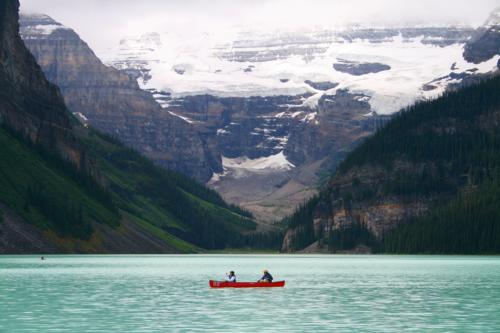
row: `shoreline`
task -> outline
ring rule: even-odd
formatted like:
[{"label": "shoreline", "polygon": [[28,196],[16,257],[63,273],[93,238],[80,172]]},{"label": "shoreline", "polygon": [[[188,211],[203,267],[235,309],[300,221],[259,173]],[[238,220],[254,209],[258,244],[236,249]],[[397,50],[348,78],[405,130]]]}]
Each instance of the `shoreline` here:
[{"label": "shoreline", "polygon": [[500,253],[492,254],[448,254],[444,253],[440,254],[420,253],[409,254],[405,253],[398,254],[394,253],[348,253],[344,252],[340,253],[310,252],[306,253],[300,252],[289,252],[265,251],[217,251],[209,251],[197,253],[119,253],[31,253],[0,253],[0,258],[13,256],[34,257],[43,257],[46,259],[52,256],[109,256],[117,257],[134,256],[152,257],[159,256],[200,256],[223,255],[242,255],[246,256],[257,255],[282,256],[313,257],[324,256],[353,257],[379,257],[383,256],[392,257],[402,256],[410,257],[414,257],[418,256],[423,257],[440,257],[444,256],[449,257],[500,257]]}]

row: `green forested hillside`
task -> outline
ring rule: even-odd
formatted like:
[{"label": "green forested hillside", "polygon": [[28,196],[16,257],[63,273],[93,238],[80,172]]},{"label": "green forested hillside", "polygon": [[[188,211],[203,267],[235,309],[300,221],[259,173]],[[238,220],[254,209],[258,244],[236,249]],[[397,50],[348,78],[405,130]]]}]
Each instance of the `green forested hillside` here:
[{"label": "green forested hillside", "polygon": [[[446,93],[436,100],[417,103],[398,114],[384,127],[349,154],[327,186],[323,189],[317,204],[312,208],[305,205],[309,214],[302,208],[289,220],[302,227],[293,229],[298,234],[292,244],[304,243],[300,238],[306,238],[308,243],[318,240],[328,245],[331,250],[347,250],[359,244],[368,245],[375,250],[386,252],[427,253],[495,253],[499,252],[500,236],[500,215],[498,171],[500,167],[500,76],[460,90]],[[356,215],[349,215],[352,210],[361,212],[388,204],[403,207],[413,204],[428,207],[424,215],[403,217],[395,227],[377,239],[369,230],[371,225]],[[331,214],[343,209],[354,222],[343,228],[333,228],[329,235],[319,237],[309,231],[313,215],[318,213],[318,205],[327,206]]]},{"label": "green forested hillside", "polygon": [[139,154],[91,130],[82,137],[86,150],[96,165],[102,185],[89,175],[77,170],[73,165],[46,149],[30,143],[4,127],[0,131],[0,201],[15,211],[27,221],[45,230],[53,230],[61,237],[70,237],[88,241],[95,230],[94,223],[105,224],[115,228],[119,227],[121,219],[125,217],[170,243],[180,251],[195,251],[197,247],[211,249],[245,245],[244,233],[255,229],[255,223],[233,210],[214,192],[179,174],[160,169]]},{"label": "green forested hillside", "polygon": [[97,162],[98,167],[106,175],[109,189],[113,194],[114,200],[119,208],[146,220],[169,233],[176,235],[203,248],[211,249],[229,246],[240,246],[244,241],[241,234],[255,229],[255,223],[246,216],[240,215],[241,211],[225,203],[218,194],[193,180],[178,173],[156,167],[151,161],[132,150],[111,140],[106,136],[93,131],[83,140],[91,157]]},{"label": "green forested hillside", "polygon": [[[389,165],[396,160],[406,159],[412,162],[431,161],[446,167],[448,171],[458,174],[486,167],[490,168],[500,162],[498,128],[498,115],[500,104],[500,76],[457,91],[449,92],[435,100],[418,103],[404,110],[394,117],[389,123],[347,156],[338,169],[342,174],[357,166],[372,164]],[[425,189],[416,190],[425,192]]]},{"label": "green forested hillside", "polygon": [[500,253],[500,177],[496,176],[492,179],[484,181],[478,188],[469,189],[447,204],[435,208],[426,216],[412,220],[407,223],[401,225],[387,235],[380,246],[379,251],[394,253],[418,253],[491,254]]},{"label": "green forested hillside", "polygon": [[28,221],[42,228],[53,228],[62,236],[69,236],[87,240],[93,231],[90,221],[94,220],[116,226],[119,222],[119,215],[115,205],[111,204],[110,195],[86,175],[79,173],[70,163],[40,147],[30,144],[4,127],[0,129],[0,201],[18,213]]}]

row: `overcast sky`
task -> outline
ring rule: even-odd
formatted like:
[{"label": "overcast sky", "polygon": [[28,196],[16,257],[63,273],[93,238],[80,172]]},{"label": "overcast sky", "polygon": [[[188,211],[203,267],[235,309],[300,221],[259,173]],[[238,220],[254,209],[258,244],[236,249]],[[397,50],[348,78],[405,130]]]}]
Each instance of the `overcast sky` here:
[{"label": "overcast sky", "polygon": [[399,25],[409,23],[459,24],[477,26],[484,22],[492,10],[500,5],[500,0],[334,0],[143,0],[21,0],[21,11],[31,13],[43,13],[72,28],[93,47],[98,49],[117,42],[119,38],[151,31],[172,32],[204,31],[214,33],[224,31],[235,25],[270,29],[279,28],[289,29],[316,25],[320,26],[341,25],[348,23]]}]

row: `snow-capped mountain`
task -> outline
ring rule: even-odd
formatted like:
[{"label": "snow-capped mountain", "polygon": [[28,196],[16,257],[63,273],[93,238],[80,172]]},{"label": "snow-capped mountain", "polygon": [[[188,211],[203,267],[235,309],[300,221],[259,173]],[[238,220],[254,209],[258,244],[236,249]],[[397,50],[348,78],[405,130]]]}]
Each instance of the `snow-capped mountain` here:
[{"label": "snow-capped mountain", "polygon": [[[114,48],[98,51],[106,63],[134,75],[144,89],[152,91],[157,101],[169,112],[203,129],[207,141],[215,141],[221,152],[224,173],[215,173],[210,183],[230,200],[237,202],[257,211],[267,210],[262,206],[272,206],[270,215],[301,202],[317,179],[318,171],[333,167],[356,142],[371,133],[386,120],[382,115],[389,115],[418,100],[437,97],[452,85],[456,85],[469,77],[496,71],[500,52],[478,62],[464,59],[464,47],[478,32],[470,27],[448,26],[365,27],[354,25],[337,29],[318,28],[292,31],[264,31],[256,29],[239,29],[220,35],[201,34],[187,38],[171,33],[158,32],[122,39]],[[486,25],[496,27],[495,14]]]},{"label": "snow-capped mountain", "polygon": [[[116,48],[104,51],[104,62],[137,75],[143,88],[167,91],[176,96],[207,94],[223,97],[264,96],[312,94],[304,103],[312,108],[321,95],[334,95],[337,89],[348,89],[352,92],[367,94],[372,109],[380,114],[390,114],[420,98],[434,97],[443,92],[444,86],[431,90],[425,89],[424,85],[433,79],[453,73],[459,73],[477,68],[476,72],[486,73],[495,68],[498,59],[494,58],[480,64],[468,63],[463,57],[463,47],[473,33],[473,29],[461,27],[420,27],[416,28],[395,28],[383,29],[353,28],[342,31],[319,30],[282,32],[265,32],[239,31],[235,40],[221,42],[219,36],[202,35],[185,40],[170,33],[153,33],[134,38],[123,39]],[[325,91],[313,88],[307,81],[339,83],[336,87]],[[376,65],[384,67],[380,70],[373,71],[369,69]]]},{"label": "snow-capped mountain", "polygon": [[[164,159],[187,174],[208,182],[227,199],[253,210],[260,219],[275,219],[287,213],[313,193],[321,173],[329,172],[361,140],[370,135],[395,112],[419,99],[436,97],[450,87],[497,70],[499,57],[495,20],[493,15],[486,25],[479,29],[445,26],[368,27],[352,26],[336,29],[313,28],[308,30],[268,31],[252,29],[237,29],[219,34],[185,32],[189,36],[171,32],[156,32],[134,37],[124,37],[111,48],[94,51],[101,60],[136,79],[143,90],[150,92],[161,107],[151,113],[154,119],[174,118],[185,126],[165,126],[154,120],[141,125],[132,117],[128,117],[125,102],[122,114],[131,132],[146,131],[131,146],[141,145],[150,157]],[[64,63],[66,70],[82,70],[80,65],[72,69],[67,48],[73,44],[53,41],[66,35],[52,32],[54,21],[26,24],[21,33],[27,44],[46,50],[58,46],[56,57],[43,57],[43,70],[50,71]],[[111,106],[106,113],[82,112],[82,116],[112,126],[117,122],[108,117],[115,114]],[[72,76],[71,86],[86,86],[85,74]],[[205,170],[201,174],[195,165],[184,166],[195,157],[203,162],[198,165]],[[195,150],[189,138],[199,137]],[[464,48],[475,57],[464,57]],[[149,127],[155,127],[155,135],[150,135]],[[175,154],[164,153],[175,149]]]}]

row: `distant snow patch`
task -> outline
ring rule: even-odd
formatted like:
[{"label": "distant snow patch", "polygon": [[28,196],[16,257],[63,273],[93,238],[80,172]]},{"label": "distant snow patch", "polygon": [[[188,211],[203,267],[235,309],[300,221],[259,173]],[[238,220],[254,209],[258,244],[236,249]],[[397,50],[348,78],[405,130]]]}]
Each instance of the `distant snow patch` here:
[{"label": "distant snow patch", "polygon": [[233,158],[229,158],[222,156],[222,164],[225,169],[242,169],[248,171],[254,171],[277,170],[289,170],[295,167],[295,165],[288,161],[286,157],[282,151],[277,154],[259,158],[251,159],[245,156],[241,157]]},{"label": "distant snow patch", "polygon": [[88,119],[83,113],[79,112],[74,112],[73,114],[78,118],[85,128],[86,127],[88,126]]},{"label": "distant snow patch", "polygon": [[183,120],[191,124],[195,122],[194,121],[190,119],[189,118],[178,114],[171,111],[167,111],[172,115],[182,119]]},{"label": "distant snow patch", "polygon": [[46,35],[50,35],[53,32],[58,29],[64,29],[64,27],[60,25],[38,25],[34,27],[36,28],[35,29],[41,33]]},{"label": "distant snow patch", "polygon": [[219,181],[225,176],[226,176],[226,172],[216,173],[214,172],[212,175],[211,179],[209,180],[207,184],[213,184]]},{"label": "distant snow patch", "polygon": [[324,92],[319,92],[309,97],[303,102],[302,106],[307,107],[311,109],[315,109],[317,108],[319,99],[323,96]]},{"label": "distant snow patch", "polygon": [[226,130],[222,129],[217,129],[217,130],[216,134],[219,135],[223,135],[227,133],[231,133]]},{"label": "distant snow patch", "polygon": [[308,123],[316,118],[317,114],[317,112],[312,112],[308,114],[300,121],[304,122]]},{"label": "distant snow patch", "polygon": [[29,26],[23,27],[21,27],[21,34],[23,38],[30,39],[35,39],[38,37],[43,36],[47,36],[51,35],[54,31],[59,30],[70,30],[70,29],[62,25],[58,24],[40,24],[36,25]]}]

